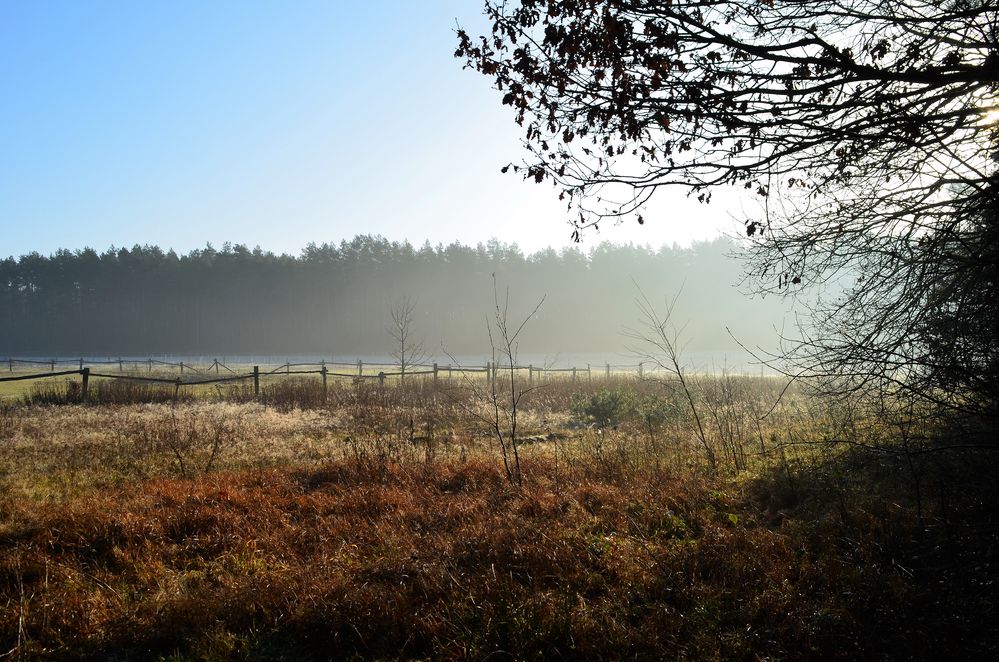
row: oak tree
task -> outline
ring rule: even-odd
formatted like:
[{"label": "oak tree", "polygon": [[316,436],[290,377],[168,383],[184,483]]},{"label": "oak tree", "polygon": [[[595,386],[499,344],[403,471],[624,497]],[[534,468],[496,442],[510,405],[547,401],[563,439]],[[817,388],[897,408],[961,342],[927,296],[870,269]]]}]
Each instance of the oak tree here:
[{"label": "oak tree", "polygon": [[490,2],[484,4],[492,31],[477,38],[459,29],[456,56],[493,81],[524,131],[525,161],[505,167],[532,181],[552,183],[570,211],[575,235],[602,222],[632,218],[643,224],[643,206],[660,191],[679,187],[706,204],[721,187],[739,187],[754,196],[760,212],[745,221],[745,233],[752,246],[748,272],[763,292],[823,288],[804,335],[786,352],[796,373],[823,377],[824,385],[839,392],[907,393],[954,410],[996,413],[999,396],[999,325],[991,301],[997,298],[996,160],[999,119],[999,8],[988,0],[529,0]]}]

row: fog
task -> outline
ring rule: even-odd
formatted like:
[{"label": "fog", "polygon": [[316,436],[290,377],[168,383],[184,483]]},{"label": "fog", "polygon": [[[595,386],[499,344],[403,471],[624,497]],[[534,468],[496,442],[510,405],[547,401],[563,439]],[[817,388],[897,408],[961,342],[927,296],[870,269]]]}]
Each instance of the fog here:
[{"label": "fog", "polygon": [[684,350],[699,363],[743,363],[747,357],[731,335],[747,346],[772,350],[787,319],[788,303],[776,297],[754,298],[746,294],[736,243],[723,239],[686,248],[655,248],[604,243],[585,250],[548,250],[526,256],[515,246],[495,242],[471,247],[458,244],[416,247],[371,236],[359,236],[339,244],[311,245],[296,257],[238,246],[209,247],[183,255],[149,246],[126,249],[61,251],[49,256],[32,254],[0,261],[0,351],[12,356],[262,355],[336,357],[387,357],[395,347],[388,331],[391,307],[408,298],[413,304],[412,338],[422,343],[428,358],[488,356],[490,349],[485,320],[495,312],[494,279],[501,303],[509,301],[509,320],[518,322],[544,299],[535,316],[527,324],[519,342],[519,353],[539,363],[626,362],[635,343],[628,335],[643,324],[636,300],[642,291],[660,311],[676,296],[672,322],[680,329]]}]

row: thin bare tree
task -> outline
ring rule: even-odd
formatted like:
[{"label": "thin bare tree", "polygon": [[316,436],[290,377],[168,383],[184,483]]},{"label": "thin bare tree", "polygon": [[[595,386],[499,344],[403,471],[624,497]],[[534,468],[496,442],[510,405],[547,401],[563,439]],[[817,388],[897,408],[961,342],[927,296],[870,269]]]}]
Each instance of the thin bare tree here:
[{"label": "thin bare tree", "polygon": [[[509,288],[506,288],[501,305],[495,274],[493,274],[494,304],[494,315],[491,324],[487,324],[492,352],[493,365],[499,365],[503,370],[504,378],[490,379],[494,429],[503,451],[508,476],[520,486],[523,480],[519,458],[517,433],[519,405],[521,400],[531,389],[518,388],[517,373],[518,338],[527,324],[534,316],[544,302],[544,296],[529,314],[515,327],[509,324]],[[512,475],[507,458],[507,450],[500,425],[501,421],[506,423],[509,431],[507,439],[513,459],[513,468]]]},{"label": "thin bare tree", "polygon": [[400,368],[400,381],[404,382],[406,371],[415,365],[422,363],[427,359],[423,340],[414,337],[413,324],[415,317],[416,304],[410,297],[406,296],[393,303],[390,309],[391,322],[387,331],[395,343],[391,355]]},{"label": "thin bare tree", "polygon": [[[489,414],[485,415],[456,397],[454,401],[487,426],[498,443],[507,480],[517,486],[524,484],[519,455],[518,428],[520,404],[523,397],[540,386],[524,387],[521,380],[517,380],[519,338],[528,323],[540,309],[546,297],[542,297],[530,312],[518,324],[509,322],[509,288],[506,289],[502,301],[499,296],[496,278],[493,273],[494,309],[492,316],[486,316],[486,326],[491,349],[492,367],[486,370],[486,388],[462,371],[464,386],[472,392],[474,401],[487,403]],[[453,364],[460,363],[445,350]],[[494,379],[490,373],[492,369],[496,370]]]},{"label": "thin bare tree", "polygon": [[631,349],[645,363],[650,363],[662,369],[672,376],[680,386],[695,421],[697,436],[713,472],[717,472],[717,461],[714,451],[708,441],[700,414],[693,395],[689,376],[681,360],[682,348],[680,338],[684,327],[678,327],[671,321],[680,292],[671,300],[667,300],[661,313],[656,308],[642,290],[638,288],[637,304],[642,318],[642,328],[629,330],[625,334],[639,345]]}]

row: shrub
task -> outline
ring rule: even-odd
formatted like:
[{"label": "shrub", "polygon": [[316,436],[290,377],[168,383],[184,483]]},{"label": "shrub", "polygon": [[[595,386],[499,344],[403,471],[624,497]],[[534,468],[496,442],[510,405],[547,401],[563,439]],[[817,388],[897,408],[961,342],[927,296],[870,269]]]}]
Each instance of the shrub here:
[{"label": "shrub", "polygon": [[663,398],[655,395],[643,395],[634,403],[634,412],[637,418],[645,428],[652,430],[661,428],[667,423],[680,417],[684,413],[675,400]]},{"label": "shrub", "polygon": [[[91,404],[106,405],[119,405],[137,403],[170,403],[180,401],[193,401],[196,395],[188,389],[178,389],[170,384],[143,382],[124,379],[114,379],[92,378],[89,385],[87,402]],[[82,399],[81,383],[76,380],[67,380],[62,383],[49,382],[36,385],[30,394],[23,397],[24,403],[30,405],[59,405],[80,403]]]},{"label": "shrub", "polygon": [[618,390],[608,390],[604,389],[592,394],[574,396],[572,404],[572,412],[575,417],[582,422],[595,424],[600,427],[616,424],[626,419],[633,410],[632,398],[625,392]]}]

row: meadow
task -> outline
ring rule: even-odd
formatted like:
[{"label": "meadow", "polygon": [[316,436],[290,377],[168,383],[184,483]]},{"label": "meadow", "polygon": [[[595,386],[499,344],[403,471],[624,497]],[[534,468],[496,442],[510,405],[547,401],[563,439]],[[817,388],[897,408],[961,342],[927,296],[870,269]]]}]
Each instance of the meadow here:
[{"label": "meadow", "polygon": [[[0,403],[0,651],[16,658],[156,659],[505,658],[761,659],[934,659],[951,653],[986,659],[997,652],[995,561],[997,466],[989,451],[938,452],[906,433],[905,423],[859,402],[830,401],[776,378],[723,375],[694,378],[687,393],[671,380],[633,377],[513,385],[520,394],[515,433],[509,427],[509,403],[477,381],[333,382],[325,392],[317,380],[291,377],[266,381],[258,398],[247,385],[217,385],[175,397],[173,387],[98,380],[85,404],[66,380],[43,383]],[[516,439],[519,480],[511,480],[501,450]]]}]

